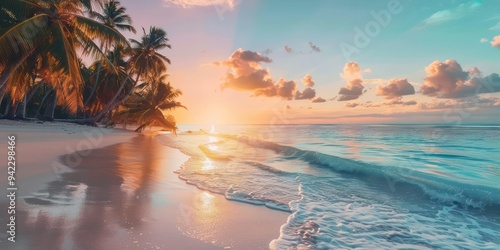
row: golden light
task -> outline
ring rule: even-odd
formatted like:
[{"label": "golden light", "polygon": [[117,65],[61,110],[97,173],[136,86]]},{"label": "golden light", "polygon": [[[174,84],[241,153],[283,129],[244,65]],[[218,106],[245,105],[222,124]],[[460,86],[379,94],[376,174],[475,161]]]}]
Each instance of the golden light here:
[{"label": "golden light", "polygon": [[203,164],[202,169],[202,170],[206,170],[205,171],[214,169],[214,166],[212,161],[208,158],[206,158]]},{"label": "golden light", "polygon": [[200,197],[201,201],[202,211],[209,211],[213,210],[214,206],[213,205],[213,200],[214,196],[211,194],[207,192],[203,192]]},{"label": "golden light", "polygon": [[217,145],[209,144],[207,147],[212,151],[217,151],[218,150],[218,146]]},{"label": "golden light", "polygon": [[215,143],[220,141],[215,137],[213,136],[208,136],[208,142],[211,143]]}]

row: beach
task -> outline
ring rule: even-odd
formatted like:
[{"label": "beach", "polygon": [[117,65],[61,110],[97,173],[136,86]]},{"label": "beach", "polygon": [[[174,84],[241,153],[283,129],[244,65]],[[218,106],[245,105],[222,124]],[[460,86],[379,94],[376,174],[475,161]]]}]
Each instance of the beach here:
[{"label": "beach", "polygon": [[[155,134],[146,133],[140,134],[124,130],[99,128],[63,123],[2,121],[0,128],[2,140],[7,145],[7,136],[16,135],[16,243],[9,242],[5,233],[1,236],[0,248],[5,249],[268,249],[271,241],[279,237],[281,226],[286,223],[289,213],[244,203],[229,201],[222,195],[202,190],[187,184],[174,173],[189,157],[177,150],[160,144],[155,138]],[[7,213],[8,197],[4,195],[0,197],[2,224],[6,224],[9,217]],[[7,187],[6,160],[1,163],[3,171],[0,175],[3,190]],[[0,154],[7,155],[6,147],[2,147]]]},{"label": "beach", "polygon": [[284,9],[283,1],[199,0],[74,0],[70,1],[6,0],[0,4],[0,167],[0,249],[91,249],[166,249],[309,250],[324,249],[500,249],[500,73],[498,69],[500,42],[500,1],[463,0],[435,2],[406,0],[366,1],[288,1]]}]

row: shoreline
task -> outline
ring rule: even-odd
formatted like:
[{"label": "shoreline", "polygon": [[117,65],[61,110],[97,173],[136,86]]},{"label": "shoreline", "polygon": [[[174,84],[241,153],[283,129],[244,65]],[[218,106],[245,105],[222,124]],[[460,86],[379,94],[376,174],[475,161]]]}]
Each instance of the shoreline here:
[{"label": "shoreline", "polygon": [[[71,124],[54,123],[42,124],[8,121],[15,124],[0,124],[2,138],[11,133],[22,135],[30,134],[29,140],[19,136],[20,166],[18,171],[20,192],[18,197],[19,215],[25,218],[18,223],[19,243],[16,247],[40,244],[49,247],[55,246],[66,247],[98,246],[112,248],[158,247],[160,249],[268,249],[271,241],[279,237],[281,226],[286,223],[289,213],[273,210],[266,207],[227,200],[223,195],[214,194],[197,188],[180,179],[178,174],[174,173],[188,157],[178,150],[160,144],[153,135],[141,134],[119,129],[105,129],[101,139],[95,134],[103,129]],[[39,149],[41,143],[57,146],[48,153],[41,154]],[[77,149],[94,142],[98,143],[82,155],[81,151],[72,151],[67,148]],[[45,221],[44,233],[40,232],[40,221]],[[0,202],[5,207],[6,197],[2,195]],[[72,171],[68,171],[61,166],[69,165]],[[1,211],[3,223],[6,215],[5,211]],[[28,155],[37,156],[29,159],[20,155]],[[96,235],[95,230],[107,236]],[[53,162],[63,162],[55,167]],[[6,178],[5,173],[1,173],[0,178]],[[2,238],[0,245],[7,244]],[[94,132],[94,138],[87,135]],[[57,156],[50,158],[59,151]]]}]

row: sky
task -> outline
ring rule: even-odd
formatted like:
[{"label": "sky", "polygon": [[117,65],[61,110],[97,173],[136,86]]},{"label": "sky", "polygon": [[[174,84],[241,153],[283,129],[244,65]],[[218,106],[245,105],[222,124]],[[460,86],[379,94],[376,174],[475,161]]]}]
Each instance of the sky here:
[{"label": "sky", "polygon": [[500,1],[417,0],[342,0],[281,1],[274,0],[121,0],[139,33],[125,35],[137,39],[142,33],[141,27],[157,26],[166,30],[172,47],[161,52],[173,62],[168,68],[172,85],[182,90],[184,95],[179,99],[188,109],[172,112],[178,123],[187,124],[392,124],[498,124],[500,120],[500,16]]}]

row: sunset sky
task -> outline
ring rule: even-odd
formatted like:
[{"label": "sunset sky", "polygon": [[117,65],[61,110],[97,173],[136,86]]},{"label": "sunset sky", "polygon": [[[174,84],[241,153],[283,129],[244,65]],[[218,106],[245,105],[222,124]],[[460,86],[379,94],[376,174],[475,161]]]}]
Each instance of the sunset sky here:
[{"label": "sunset sky", "polygon": [[473,1],[443,0],[414,1],[410,0],[344,1],[319,0],[308,1],[220,0],[121,0],[133,19],[138,34],[126,34],[131,38],[138,38],[142,33],[141,27],[157,26],[165,28],[173,49],[162,51],[172,62],[169,71],[171,83],[185,93],[180,100],[188,107],[188,111],[182,110],[174,112],[178,123],[216,124],[227,123],[275,124],[294,123],[353,123],[374,124],[397,123],[429,123],[474,124],[499,123],[500,117],[500,78],[494,73],[500,73],[500,1]]}]

